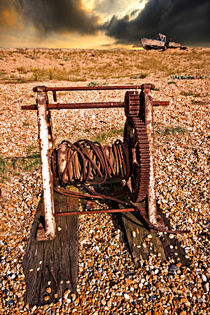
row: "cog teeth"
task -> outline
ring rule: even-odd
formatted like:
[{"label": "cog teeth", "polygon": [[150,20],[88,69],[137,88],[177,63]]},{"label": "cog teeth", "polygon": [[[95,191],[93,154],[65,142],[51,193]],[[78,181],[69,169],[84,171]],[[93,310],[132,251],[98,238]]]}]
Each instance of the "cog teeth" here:
[{"label": "cog teeth", "polygon": [[124,100],[125,106],[125,113],[127,117],[135,117],[139,115],[140,106],[139,97],[139,93],[136,91],[127,91],[125,95],[125,102]]},{"label": "cog teeth", "polygon": [[150,167],[150,159],[149,146],[147,134],[145,125],[143,121],[138,117],[138,115],[133,116],[129,114],[125,125],[125,129],[124,140],[129,142],[129,134],[127,130],[129,126],[133,129],[134,129],[134,138],[136,139],[137,143],[136,148],[138,147],[138,151],[136,150],[136,154],[139,154],[137,158],[138,161],[140,161],[139,171],[135,174],[131,175],[132,176],[138,176],[138,178],[132,191],[131,192],[131,199],[135,202],[139,202],[141,201],[147,196],[149,183]]}]

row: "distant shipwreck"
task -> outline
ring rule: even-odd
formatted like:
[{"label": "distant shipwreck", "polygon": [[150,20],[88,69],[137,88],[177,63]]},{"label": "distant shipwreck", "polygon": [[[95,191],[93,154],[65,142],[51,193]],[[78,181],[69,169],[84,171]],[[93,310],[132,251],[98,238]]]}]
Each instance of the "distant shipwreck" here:
[{"label": "distant shipwreck", "polygon": [[158,33],[155,39],[143,38],[141,39],[141,43],[144,49],[148,50],[152,49],[156,49],[165,50],[168,48],[174,48],[185,49],[188,47],[183,46],[182,47],[180,43],[173,42],[172,39],[166,39],[166,35],[164,35],[160,33]]}]

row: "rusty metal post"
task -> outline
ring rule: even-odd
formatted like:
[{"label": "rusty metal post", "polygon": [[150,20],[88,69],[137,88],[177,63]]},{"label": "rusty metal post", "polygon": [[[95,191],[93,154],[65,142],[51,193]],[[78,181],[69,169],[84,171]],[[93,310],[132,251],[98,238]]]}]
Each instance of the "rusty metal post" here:
[{"label": "rusty metal post", "polygon": [[148,196],[148,212],[149,220],[153,225],[157,225],[157,212],[156,201],[155,180],[154,158],[154,135],[153,114],[153,102],[151,94],[151,90],[155,86],[151,84],[145,84],[141,85],[142,92],[140,97],[141,105],[140,103],[141,109],[141,111],[143,118],[145,121],[149,145],[150,157],[150,175],[149,179]]},{"label": "rusty metal post", "polygon": [[[50,158],[53,147],[53,143],[51,125],[50,113],[47,107],[48,99],[46,91],[46,88],[41,86],[42,87],[37,87],[37,108],[38,120],[39,136],[41,155],[42,176],[43,190],[44,206],[45,228],[45,235],[40,238],[41,240],[48,239],[55,239],[55,225],[54,210],[53,187],[53,178],[51,170]],[[40,237],[37,235],[37,239]]]}]

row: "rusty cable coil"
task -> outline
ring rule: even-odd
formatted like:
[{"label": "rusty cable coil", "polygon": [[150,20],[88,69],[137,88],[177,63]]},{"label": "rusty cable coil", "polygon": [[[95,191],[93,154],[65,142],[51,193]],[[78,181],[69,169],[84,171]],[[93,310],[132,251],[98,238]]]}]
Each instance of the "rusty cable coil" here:
[{"label": "rusty cable coil", "polygon": [[128,190],[130,197],[133,202],[139,202],[145,199],[148,193],[149,175],[149,165],[150,167],[148,141],[144,123],[139,117],[129,117],[125,124],[124,137],[124,141],[116,140],[112,146],[102,146],[100,143],[87,140],[80,140],[74,143],[65,140],[59,145],[58,149],[53,151],[52,158],[52,169],[54,177],[58,177],[60,181],[61,185],[70,184],[84,184],[99,185],[103,184],[108,180],[116,178],[126,181]]},{"label": "rusty cable coil", "polygon": [[52,158],[52,167],[53,175],[58,178],[62,184],[89,184],[93,185],[105,183],[107,179],[118,178],[128,180],[130,173],[129,154],[127,146],[127,142],[123,142],[117,139],[112,146],[102,146],[100,143],[87,140],[80,140],[74,143],[65,140],[59,145],[58,149],[53,151]]}]

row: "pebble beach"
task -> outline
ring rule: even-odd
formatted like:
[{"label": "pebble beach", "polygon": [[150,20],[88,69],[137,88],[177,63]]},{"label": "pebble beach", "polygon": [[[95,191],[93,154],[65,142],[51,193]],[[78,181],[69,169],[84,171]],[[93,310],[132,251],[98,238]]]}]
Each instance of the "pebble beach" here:
[{"label": "pebble beach", "polygon": [[[88,86],[88,81],[82,82],[50,81],[19,83],[0,83],[0,218],[0,314],[148,314],[175,314],[180,315],[209,313],[209,235],[208,228],[209,216],[208,193],[208,141],[209,119],[209,80],[208,76],[188,78],[168,77],[158,78],[153,73],[145,78],[131,80],[134,85],[150,82],[154,84],[153,99],[169,101],[169,106],[154,107],[156,190],[158,204],[169,220],[171,228],[175,230],[190,230],[189,234],[170,235],[176,237],[185,251],[189,264],[185,266],[172,260],[163,262],[153,249],[148,259],[140,259],[140,265],[138,269],[132,260],[123,232],[116,216],[105,214],[79,217],[79,267],[77,295],[68,291],[54,303],[48,304],[47,298],[51,285],[46,293],[46,305],[29,307],[23,300],[26,288],[22,266],[22,261],[25,254],[33,220],[42,193],[41,172],[38,159],[39,147],[36,111],[21,111],[21,105],[34,104],[36,96],[32,90],[35,85],[58,86]],[[53,132],[56,145],[65,139],[73,142],[79,139],[87,139],[96,140],[101,137],[104,144],[111,144],[117,138],[122,139],[125,117],[123,109],[101,109],[93,110],[52,111]],[[124,91],[94,92],[73,92],[69,95],[62,93],[58,94],[59,102],[123,101]],[[130,78],[107,79],[107,85],[119,85],[128,84]],[[149,237],[145,242],[145,246],[151,246]],[[97,79],[99,84],[103,84],[104,80]]]}]

